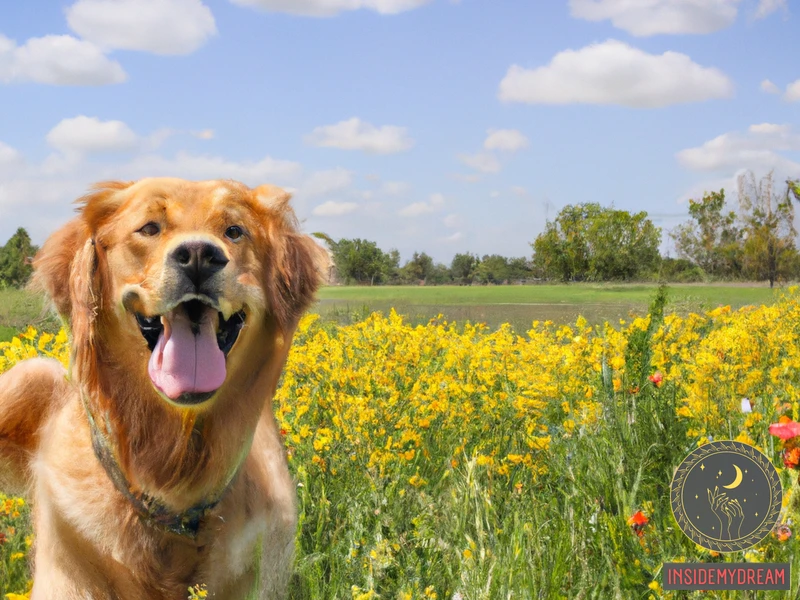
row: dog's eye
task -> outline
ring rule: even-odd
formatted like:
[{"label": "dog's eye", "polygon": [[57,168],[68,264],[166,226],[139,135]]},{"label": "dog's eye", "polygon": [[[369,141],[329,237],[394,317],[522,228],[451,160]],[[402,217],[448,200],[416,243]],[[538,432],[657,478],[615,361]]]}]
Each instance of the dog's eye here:
[{"label": "dog's eye", "polygon": [[231,226],[226,230],[225,234],[229,239],[233,240],[237,240],[243,236],[244,232],[242,228],[238,226]]},{"label": "dog's eye", "polygon": [[154,236],[160,233],[160,227],[157,223],[153,222],[149,222],[137,231],[146,236]]}]

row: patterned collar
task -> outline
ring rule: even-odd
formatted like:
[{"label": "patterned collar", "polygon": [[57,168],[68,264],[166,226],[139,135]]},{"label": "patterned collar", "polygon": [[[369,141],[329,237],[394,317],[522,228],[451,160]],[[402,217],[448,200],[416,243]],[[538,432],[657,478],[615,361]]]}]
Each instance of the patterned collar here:
[{"label": "patterned collar", "polygon": [[222,490],[210,498],[180,513],[175,513],[157,498],[135,489],[125,476],[120,467],[111,444],[98,425],[86,399],[86,395],[82,390],[81,397],[89,422],[93,447],[95,455],[118,491],[130,502],[144,523],[161,531],[196,540],[202,525],[230,488],[238,473],[238,468]]}]

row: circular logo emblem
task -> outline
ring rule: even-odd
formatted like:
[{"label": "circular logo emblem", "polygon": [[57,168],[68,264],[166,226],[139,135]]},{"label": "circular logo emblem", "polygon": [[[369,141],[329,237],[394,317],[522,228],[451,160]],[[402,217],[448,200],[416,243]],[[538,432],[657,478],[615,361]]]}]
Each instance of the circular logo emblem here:
[{"label": "circular logo emblem", "polygon": [[671,503],[674,516],[681,530],[696,543],[707,549],[720,552],[735,552],[754,546],[774,529],[782,506],[782,489],[776,469],[767,457],[750,445],[734,441],[714,441],[697,448],[679,466],[671,484]]}]

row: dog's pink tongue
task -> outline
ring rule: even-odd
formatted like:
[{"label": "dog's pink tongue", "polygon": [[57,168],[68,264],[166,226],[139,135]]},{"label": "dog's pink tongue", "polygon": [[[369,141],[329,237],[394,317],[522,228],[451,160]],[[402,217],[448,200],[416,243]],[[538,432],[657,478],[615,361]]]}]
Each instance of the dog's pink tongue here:
[{"label": "dog's pink tongue", "polygon": [[178,308],[165,317],[163,330],[149,360],[148,371],[153,384],[170,399],[176,399],[184,393],[197,393],[214,391],[222,385],[226,376],[225,356],[218,346],[216,336],[216,312],[211,308],[207,308],[202,316],[197,335],[192,330],[191,321],[182,309]]}]

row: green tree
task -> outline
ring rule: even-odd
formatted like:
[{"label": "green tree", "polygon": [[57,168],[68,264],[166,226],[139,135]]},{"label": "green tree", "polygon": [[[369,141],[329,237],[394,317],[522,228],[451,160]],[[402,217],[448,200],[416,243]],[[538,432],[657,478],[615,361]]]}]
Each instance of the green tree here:
[{"label": "green tree", "polygon": [[342,239],[335,241],[326,234],[317,232],[314,236],[325,241],[330,248],[339,277],[346,283],[375,284],[390,280],[396,274],[399,264],[399,252],[395,249],[386,254],[379,248],[375,242],[359,239]]},{"label": "green tree", "polygon": [[481,283],[485,283],[501,284],[509,278],[509,273],[508,258],[498,255],[484,255],[477,267],[476,272],[477,280]]},{"label": "green tree", "polygon": [[738,177],[738,187],[740,214],[744,230],[744,269],[747,276],[757,280],[767,280],[772,288],[775,282],[788,278],[797,260],[797,251],[794,240],[797,234],[794,225],[794,207],[791,200],[789,187],[784,193],[778,193],[775,188],[772,171],[757,182],[753,172],[746,172]]},{"label": "green tree", "polygon": [[664,281],[682,283],[700,282],[704,281],[706,273],[700,267],[690,260],[685,258],[673,258],[667,257],[662,259],[659,271],[659,280]]},{"label": "green tree", "polygon": [[414,252],[411,260],[402,267],[400,276],[402,281],[405,283],[415,284],[420,281],[427,282],[434,271],[434,263],[432,258],[424,252],[420,253]]},{"label": "green tree", "polygon": [[598,281],[619,280],[628,280],[644,274],[648,274],[657,269],[661,258],[658,248],[661,240],[661,231],[647,217],[647,213],[643,211],[632,214],[628,211],[611,209],[603,209],[603,213],[592,222],[589,231],[589,279]]},{"label": "green tree", "polygon": [[564,281],[577,281],[587,278],[589,271],[590,248],[588,240],[590,224],[601,217],[603,210],[598,203],[587,203],[578,205],[567,205],[559,213],[553,222],[548,221],[544,232],[538,236],[532,245],[534,250],[533,264],[543,277],[560,279]]},{"label": "green tree", "polygon": [[530,260],[524,257],[518,257],[508,259],[508,278],[511,280],[522,280],[531,279],[533,272],[532,265]]},{"label": "green tree", "polygon": [[387,283],[396,284],[400,283],[400,252],[396,249],[392,249],[384,255],[385,261],[385,266],[383,275],[384,279]]},{"label": "green tree", "polygon": [[800,201],[800,180],[794,179],[787,180],[787,184],[789,191],[799,203]]},{"label": "green tree", "polygon": [[436,263],[430,273],[428,281],[435,285],[441,285],[453,282],[450,269],[447,265],[440,263]]},{"label": "green tree", "polygon": [[464,285],[468,285],[472,283],[476,275],[476,270],[479,263],[479,258],[469,253],[460,253],[455,255],[451,263],[450,270],[453,280],[458,283]]},{"label": "green tree", "polygon": [[564,281],[631,279],[642,274],[652,272],[661,260],[658,250],[661,232],[647,217],[646,211],[632,214],[627,211],[601,207],[597,202],[565,206],[553,222],[548,222],[544,232],[538,236],[532,245],[534,251],[533,268],[544,277],[560,279]]},{"label": "green tree", "polygon": [[689,212],[692,220],[679,226],[670,234],[675,242],[678,255],[693,262],[709,275],[721,277],[739,277],[742,269],[742,231],[737,225],[737,214],[733,211],[724,211],[726,205],[724,188],[718,192],[705,193],[701,201],[689,200]]},{"label": "green tree", "polygon": [[18,228],[15,233],[0,250],[0,285],[5,286],[20,287],[24,285],[33,271],[31,260],[38,250],[32,243],[29,235],[24,228]]}]

